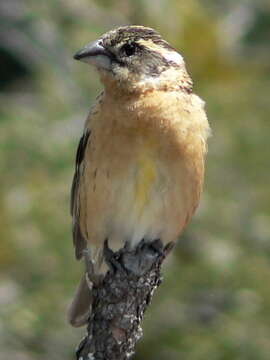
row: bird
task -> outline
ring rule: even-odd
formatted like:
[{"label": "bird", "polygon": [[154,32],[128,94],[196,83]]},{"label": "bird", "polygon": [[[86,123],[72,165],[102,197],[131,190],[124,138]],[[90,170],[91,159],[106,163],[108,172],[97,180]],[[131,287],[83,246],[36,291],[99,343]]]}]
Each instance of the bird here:
[{"label": "bird", "polygon": [[[154,29],[139,25],[127,25],[108,31],[97,40],[88,44],[74,55],[75,59],[92,65],[97,71],[104,88],[91,108],[85,123],[84,130],[77,150],[75,170],[71,192],[71,208],[75,254],[77,259],[82,259],[87,250],[92,262],[93,279],[104,272],[104,242],[108,241],[109,247],[115,250],[127,245],[133,250],[143,238],[146,243],[159,239],[164,244],[175,243],[192,217],[198,205],[203,185],[207,139],[210,134],[210,128],[207,118],[204,101],[193,92],[193,83],[186,69],[185,62],[181,54],[172,46]],[[78,327],[87,323],[91,310],[92,295],[91,290],[93,284],[84,273],[68,311],[68,320],[72,326]]]}]

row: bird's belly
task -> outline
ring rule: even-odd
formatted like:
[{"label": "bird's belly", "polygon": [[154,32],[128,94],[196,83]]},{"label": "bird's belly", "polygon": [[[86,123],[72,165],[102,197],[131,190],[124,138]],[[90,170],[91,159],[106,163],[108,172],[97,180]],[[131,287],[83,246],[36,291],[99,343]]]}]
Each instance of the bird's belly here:
[{"label": "bird's belly", "polygon": [[165,242],[177,239],[174,239],[180,231],[185,219],[186,206],[182,192],[181,179],[177,179],[173,175],[161,162],[154,159],[154,157],[142,155],[135,164],[127,169],[126,176],[121,177],[121,179],[114,179],[111,185],[112,202],[109,226],[109,237],[114,241],[121,239],[121,241],[128,242],[134,247],[142,239],[149,241],[157,239],[161,239]]},{"label": "bird's belly", "polygon": [[89,162],[89,168],[85,168],[85,175],[81,194],[82,204],[80,209],[81,217],[81,226],[84,235],[92,245],[102,243],[107,237],[111,248],[116,249],[128,241],[133,247],[143,239],[150,241],[160,239],[165,243],[176,240],[189,220],[197,205],[201,187],[198,166],[203,163],[199,157],[197,163],[188,153],[182,152],[180,147],[168,149],[165,145],[161,148],[158,143],[148,139],[144,142],[134,142],[123,151],[118,145],[120,140],[102,149],[96,159],[92,158]]}]

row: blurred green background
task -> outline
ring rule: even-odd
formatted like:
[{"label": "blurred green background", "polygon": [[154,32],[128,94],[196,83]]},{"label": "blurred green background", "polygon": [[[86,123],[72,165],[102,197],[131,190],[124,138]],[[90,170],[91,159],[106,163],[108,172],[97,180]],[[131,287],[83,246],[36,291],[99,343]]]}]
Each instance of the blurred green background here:
[{"label": "blurred green background", "polygon": [[206,101],[209,119],[214,134],[210,140],[205,189],[201,205],[193,221],[164,268],[164,282],[155,295],[153,303],[146,315],[144,323],[144,336],[138,346],[135,360],[270,360],[270,173],[269,169],[270,73],[270,0],[185,1],[173,0],[75,0],[11,0],[0,3],[0,169],[1,173],[0,204],[0,360],[62,360],[73,359],[74,349],[84,333],[84,329],[73,329],[66,323],[65,312],[81,272],[81,264],[75,261],[71,237],[71,219],[69,215],[69,193],[73,173],[75,152],[89,107],[101,88],[96,74],[89,66],[72,60],[74,52],[109,29],[126,24],[141,24],[154,27],[183,54],[194,81],[195,92]]}]

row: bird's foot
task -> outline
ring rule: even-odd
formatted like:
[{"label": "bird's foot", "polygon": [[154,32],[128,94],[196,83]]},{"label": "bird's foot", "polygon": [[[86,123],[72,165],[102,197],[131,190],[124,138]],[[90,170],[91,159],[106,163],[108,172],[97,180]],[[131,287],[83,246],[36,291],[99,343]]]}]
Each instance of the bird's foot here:
[{"label": "bird's foot", "polygon": [[164,257],[168,257],[167,256],[173,249],[175,245],[175,243],[174,242],[170,242],[166,244],[163,250],[163,253]]},{"label": "bird's foot", "polygon": [[157,239],[147,244],[149,248],[149,250],[151,250],[155,252],[159,255],[163,255],[164,251],[164,247],[163,244],[160,239]]},{"label": "bird's foot", "polygon": [[141,276],[151,268],[155,262],[159,261],[164,259],[169,253],[172,249],[175,243],[168,243],[165,247],[160,239],[155,240],[150,242],[142,239],[135,249],[130,248],[130,244],[126,243],[123,249],[116,252],[114,252],[109,248],[107,239],[104,243],[104,258],[108,266],[111,271],[118,271],[126,273],[126,271],[130,271],[137,276]]},{"label": "bird's foot", "polygon": [[164,259],[168,253],[164,250],[168,248],[164,246],[160,239],[155,240],[150,242],[142,239],[135,249],[128,252],[123,252],[122,257],[123,263],[126,269],[134,273],[135,275],[140,276],[147,272],[153,265],[155,263],[160,259]]},{"label": "bird's foot", "polygon": [[144,251],[144,252],[148,252],[153,255],[157,255],[165,258],[170,252],[173,248],[174,247],[174,243],[172,242],[169,243],[164,246],[161,240],[159,239],[154,240],[150,242],[148,240],[148,242],[143,239],[143,241],[142,239],[138,245],[137,244],[136,251],[138,253]]},{"label": "bird's foot", "polygon": [[116,270],[120,271],[121,272],[125,272],[123,267],[119,261],[120,257],[118,252],[114,252],[109,248],[108,244],[108,240],[106,239],[104,243],[104,248],[103,252],[105,261],[111,271],[113,272]]}]

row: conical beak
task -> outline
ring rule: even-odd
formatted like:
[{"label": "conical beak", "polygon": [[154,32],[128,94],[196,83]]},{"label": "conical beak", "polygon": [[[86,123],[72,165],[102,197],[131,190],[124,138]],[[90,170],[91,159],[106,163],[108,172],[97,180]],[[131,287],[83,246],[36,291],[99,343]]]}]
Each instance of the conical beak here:
[{"label": "conical beak", "polygon": [[74,56],[74,59],[79,60],[84,59],[82,58],[100,55],[109,56],[109,53],[104,47],[101,40],[97,40],[88,44],[82,49],[77,52]]},{"label": "conical beak", "polygon": [[83,61],[84,62],[89,63],[98,67],[99,68],[103,68],[109,70],[111,67],[111,56],[110,52],[106,50],[102,43],[102,40],[99,39],[99,40],[92,42],[88,44],[82,49],[77,52],[74,56],[74,59]]}]

